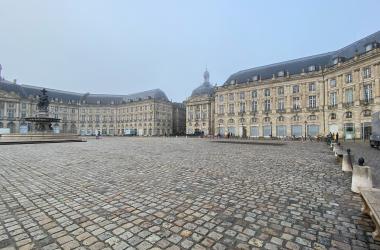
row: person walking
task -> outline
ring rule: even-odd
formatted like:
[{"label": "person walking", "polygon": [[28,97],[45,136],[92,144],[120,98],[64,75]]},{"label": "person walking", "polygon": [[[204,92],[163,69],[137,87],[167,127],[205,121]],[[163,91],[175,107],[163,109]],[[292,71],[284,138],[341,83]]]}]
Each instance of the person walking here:
[{"label": "person walking", "polygon": [[339,141],[339,133],[337,131],[336,135],[336,139],[335,137],[336,140],[336,143],[340,142]]}]

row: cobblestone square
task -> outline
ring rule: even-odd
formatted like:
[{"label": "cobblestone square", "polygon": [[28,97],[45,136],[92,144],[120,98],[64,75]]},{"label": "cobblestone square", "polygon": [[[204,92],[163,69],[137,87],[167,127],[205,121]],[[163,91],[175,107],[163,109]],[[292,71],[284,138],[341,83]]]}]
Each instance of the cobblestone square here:
[{"label": "cobblestone square", "polygon": [[100,140],[90,140],[86,143],[73,143],[0,146],[0,249],[255,249],[380,249],[380,243],[372,240],[373,224],[369,217],[360,212],[362,203],[360,197],[350,191],[351,175],[343,172],[326,145],[321,143],[291,142],[284,146],[229,144],[213,143],[203,139],[167,138],[105,138]]}]

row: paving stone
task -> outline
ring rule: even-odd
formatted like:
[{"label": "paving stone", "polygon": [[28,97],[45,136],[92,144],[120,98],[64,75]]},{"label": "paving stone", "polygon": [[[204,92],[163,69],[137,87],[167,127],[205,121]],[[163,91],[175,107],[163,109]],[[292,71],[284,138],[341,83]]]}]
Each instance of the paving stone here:
[{"label": "paving stone", "polygon": [[[167,138],[107,138],[100,140],[90,140],[85,143],[26,145],[1,148],[0,165],[0,184],[0,248],[22,248],[33,247],[37,249],[75,248],[100,249],[156,248],[233,249],[267,248],[310,249],[380,249],[380,242],[373,241],[370,235],[374,226],[372,220],[360,212],[362,202],[360,196],[350,191],[351,177],[342,172],[330,150],[322,143],[289,142],[284,146],[273,146],[212,143],[205,139]],[[343,143],[352,148],[353,153],[365,155],[375,174],[375,185],[380,171],[375,165],[380,159],[377,152],[360,144]]]}]

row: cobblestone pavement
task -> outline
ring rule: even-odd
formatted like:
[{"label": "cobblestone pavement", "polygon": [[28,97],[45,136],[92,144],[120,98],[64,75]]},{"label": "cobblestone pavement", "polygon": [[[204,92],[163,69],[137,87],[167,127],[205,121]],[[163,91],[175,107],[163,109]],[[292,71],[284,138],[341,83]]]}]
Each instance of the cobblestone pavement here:
[{"label": "cobblestone pavement", "polygon": [[341,143],[344,148],[345,149],[350,148],[355,157],[355,159],[356,163],[359,157],[363,157],[365,160],[365,165],[366,165],[370,166],[372,170],[374,186],[380,188],[380,150],[375,148],[371,148],[368,141],[364,142],[343,142]]},{"label": "cobblestone pavement", "polygon": [[0,146],[0,248],[9,249],[73,249],[190,249],[251,249],[255,248],[278,249],[380,249],[380,242],[374,242],[370,234],[374,228],[371,220],[360,212],[361,202],[360,197],[350,191],[350,174],[342,172],[325,144],[293,142],[285,146],[273,146],[212,143],[202,139],[162,138],[107,138],[100,140],[90,140],[86,143],[74,143]]}]

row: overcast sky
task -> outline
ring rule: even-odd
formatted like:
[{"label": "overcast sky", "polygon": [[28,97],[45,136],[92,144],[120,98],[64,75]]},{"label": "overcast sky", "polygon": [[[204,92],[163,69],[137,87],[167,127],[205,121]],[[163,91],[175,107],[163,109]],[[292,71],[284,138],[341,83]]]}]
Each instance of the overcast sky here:
[{"label": "overcast sky", "polygon": [[207,65],[212,83],[220,85],[234,72],[249,68],[335,50],[366,36],[380,30],[380,21],[379,17],[380,1],[376,0],[365,1],[347,0],[306,1],[296,0],[292,1],[214,0],[169,1],[121,0],[0,0],[0,63],[3,67],[3,77],[9,80],[17,79],[18,83],[28,84],[78,92],[126,94],[157,88],[162,89],[172,101],[182,101],[191,95],[191,91],[202,83],[204,70]]}]

